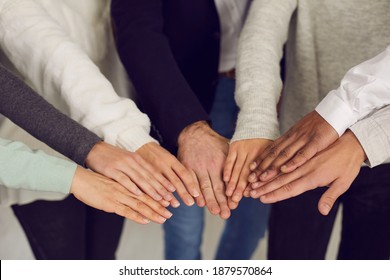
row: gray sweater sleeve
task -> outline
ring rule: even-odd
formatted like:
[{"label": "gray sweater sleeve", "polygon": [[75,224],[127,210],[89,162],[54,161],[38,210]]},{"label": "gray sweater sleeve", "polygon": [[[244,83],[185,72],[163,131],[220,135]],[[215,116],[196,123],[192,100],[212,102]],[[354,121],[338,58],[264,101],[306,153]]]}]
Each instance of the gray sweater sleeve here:
[{"label": "gray sweater sleeve", "polygon": [[368,159],[366,163],[371,167],[374,167],[383,163],[390,161],[390,106],[386,106],[373,114],[359,121],[353,125],[350,129],[355,135],[358,139],[364,150]]},{"label": "gray sweater sleeve", "polygon": [[236,103],[240,109],[235,132],[232,141],[255,138],[276,139],[279,135],[279,129],[277,115],[277,105],[282,88],[282,81],[280,75],[280,64],[283,54],[283,46],[287,40],[289,25],[291,17],[296,8],[297,4],[297,0],[255,0],[252,4],[239,41],[236,71],[237,77],[235,96]]},{"label": "gray sweater sleeve", "polygon": [[97,136],[60,112],[2,66],[0,64],[0,113],[7,117],[16,124],[41,141],[45,143],[55,150],[59,152],[81,165],[84,165],[87,155],[95,144],[102,140]]}]

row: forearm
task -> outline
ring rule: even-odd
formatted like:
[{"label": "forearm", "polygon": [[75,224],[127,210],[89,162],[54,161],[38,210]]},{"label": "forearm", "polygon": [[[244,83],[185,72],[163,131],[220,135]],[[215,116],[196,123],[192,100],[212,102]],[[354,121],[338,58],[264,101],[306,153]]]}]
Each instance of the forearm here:
[{"label": "forearm", "polygon": [[197,121],[208,120],[208,116],[183,75],[176,61],[167,36],[163,31],[164,21],[162,11],[162,0],[149,1],[127,0],[112,0],[111,10],[119,55],[137,91],[140,102],[156,127],[170,146],[176,145],[178,136],[185,127]]},{"label": "forearm", "polygon": [[115,145],[120,145],[130,150],[135,150],[144,144],[154,140],[149,136],[150,124],[148,117],[140,112],[132,100],[121,98],[117,95],[109,81],[103,76],[97,67],[83,50],[76,44],[72,40],[61,26],[39,5],[32,1],[21,0],[17,1],[9,1],[3,0],[0,12],[0,42],[4,51],[15,66],[32,84],[35,90],[45,97],[54,93],[59,93],[70,109],[71,117],[100,136],[106,141]]},{"label": "forearm", "polygon": [[65,115],[61,113],[21,81],[0,65],[0,113],[7,117],[16,124],[44,143],[81,165],[84,165],[87,155],[95,144],[100,141],[100,138]]},{"label": "forearm", "polygon": [[76,168],[76,164],[65,160],[48,155],[41,151],[33,151],[22,143],[5,140],[0,138],[0,184],[10,188],[21,188],[38,191],[52,191],[64,193],[69,193],[73,178]]},{"label": "forearm", "polygon": [[240,37],[238,54],[237,71],[237,83],[235,97],[237,104],[240,108],[240,112],[238,116],[236,131],[233,137],[233,141],[244,139],[257,138],[275,139],[279,133],[277,117],[277,105],[282,87],[282,83],[280,75],[280,64],[283,54],[283,46],[287,39],[288,28],[291,17],[296,7],[296,0],[278,0],[270,1],[258,0],[253,2],[243,30]]},{"label": "forearm", "polygon": [[363,148],[367,157],[366,163],[371,167],[374,167],[378,165],[390,161],[390,106],[387,106],[366,118],[359,121],[349,129],[353,132]]},{"label": "forearm", "polygon": [[342,135],[346,129],[372,112],[389,104],[390,104],[390,46],[387,49],[375,57],[356,66],[348,71],[342,80],[339,88],[330,92],[316,108],[316,111],[331,125],[335,128],[339,135]]}]

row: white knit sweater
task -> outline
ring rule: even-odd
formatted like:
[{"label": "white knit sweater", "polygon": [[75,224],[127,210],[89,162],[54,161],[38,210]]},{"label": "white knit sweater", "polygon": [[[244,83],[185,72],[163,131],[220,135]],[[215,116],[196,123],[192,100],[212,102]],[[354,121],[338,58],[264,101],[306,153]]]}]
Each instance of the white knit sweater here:
[{"label": "white knit sweater", "polygon": [[[109,1],[82,0],[51,1],[39,0],[0,0],[0,44],[3,50],[16,68],[27,80],[34,89],[61,109],[69,112],[71,117],[104,139],[108,143],[134,151],[144,144],[155,140],[149,136],[150,122],[147,116],[140,112],[132,100],[119,97],[109,80],[103,75],[97,65],[113,61],[106,61],[110,56],[115,58],[116,52],[111,33],[110,22]],[[118,75],[127,76],[117,71],[110,76]],[[105,64],[113,70],[115,66]]]},{"label": "white knit sweater", "polygon": [[[45,0],[0,0],[0,47],[10,61],[2,61],[11,67],[36,91],[56,107],[110,143],[133,151],[145,144],[156,140],[149,136],[150,126],[149,118],[138,110],[133,101],[129,99],[127,76],[119,60],[112,35],[110,23],[110,2],[106,0],[63,0],[59,1]],[[54,193],[33,192],[24,190],[13,190],[0,188],[0,195],[4,204],[26,203],[39,199],[61,199],[65,195]],[[35,149],[42,149],[49,154],[60,156],[55,152],[33,138],[6,119],[0,126],[0,136],[26,143]],[[117,93],[127,97],[122,99]]]}]

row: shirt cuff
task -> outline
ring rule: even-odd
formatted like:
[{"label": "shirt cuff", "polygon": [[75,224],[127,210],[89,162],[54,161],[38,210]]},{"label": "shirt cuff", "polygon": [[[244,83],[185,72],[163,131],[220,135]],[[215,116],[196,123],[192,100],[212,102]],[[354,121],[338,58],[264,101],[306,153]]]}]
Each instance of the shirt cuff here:
[{"label": "shirt cuff", "polygon": [[148,143],[153,142],[157,143],[158,145],[158,141],[157,141],[149,135],[149,131],[140,126],[136,126],[138,127],[132,127],[126,130],[119,134],[116,140],[116,143],[109,143],[121,148],[134,152],[142,146]]},{"label": "shirt cuff", "polygon": [[337,132],[340,137],[351,125],[357,122],[357,119],[350,107],[342,100],[336,95],[339,89],[332,91],[319,103],[315,109]]},{"label": "shirt cuff", "polygon": [[384,149],[383,147],[389,147],[389,140],[383,133],[382,129],[377,122],[370,118],[365,119],[361,120],[352,126],[351,125],[350,129],[354,134],[359,141],[367,157],[367,161],[365,162],[368,166],[373,167],[377,166],[385,162],[390,158],[390,154],[389,149]]}]

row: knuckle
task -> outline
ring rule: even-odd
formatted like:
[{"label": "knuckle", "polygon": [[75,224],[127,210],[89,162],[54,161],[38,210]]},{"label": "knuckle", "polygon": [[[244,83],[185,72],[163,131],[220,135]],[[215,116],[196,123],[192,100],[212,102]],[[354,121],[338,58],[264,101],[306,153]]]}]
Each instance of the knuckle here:
[{"label": "knuckle", "polygon": [[214,186],[214,190],[217,192],[222,192],[224,189],[223,185],[219,184]]},{"label": "knuckle", "polygon": [[281,149],[280,156],[284,158],[288,158],[290,154],[289,150],[290,149],[286,148],[282,150]]},{"label": "knuckle", "polygon": [[202,191],[211,189],[211,188],[210,184],[206,183],[204,185],[203,183],[200,187]]},{"label": "knuckle", "polygon": [[300,156],[298,157],[305,159],[306,161],[307,157],[307,153],[305,149],[302,149],[298,151],[297,156]]},{"label": "knuckle", "polygon": [[138,200],[135,204],[135,208],[138,209],[142,209],[145,205],[143,202],[139,201]]},{"label": "knuckle", "polygon": [[278,151],[276,147],[272,147],[272,149],[271,147],[268,153],[268,157],[272,158],[276,158],[278,155]]},{"label": "knuckle", "polygon": [[267,169],[270,171],[276,171],[277,169],[277,167],[273,164],[271,164]]},{"label": "knuckle", "polygon": [[288,193],[292,193],[293,191],[293,185],[290,183],[288,183],[282,186],[282,188],[283,192]]}]

